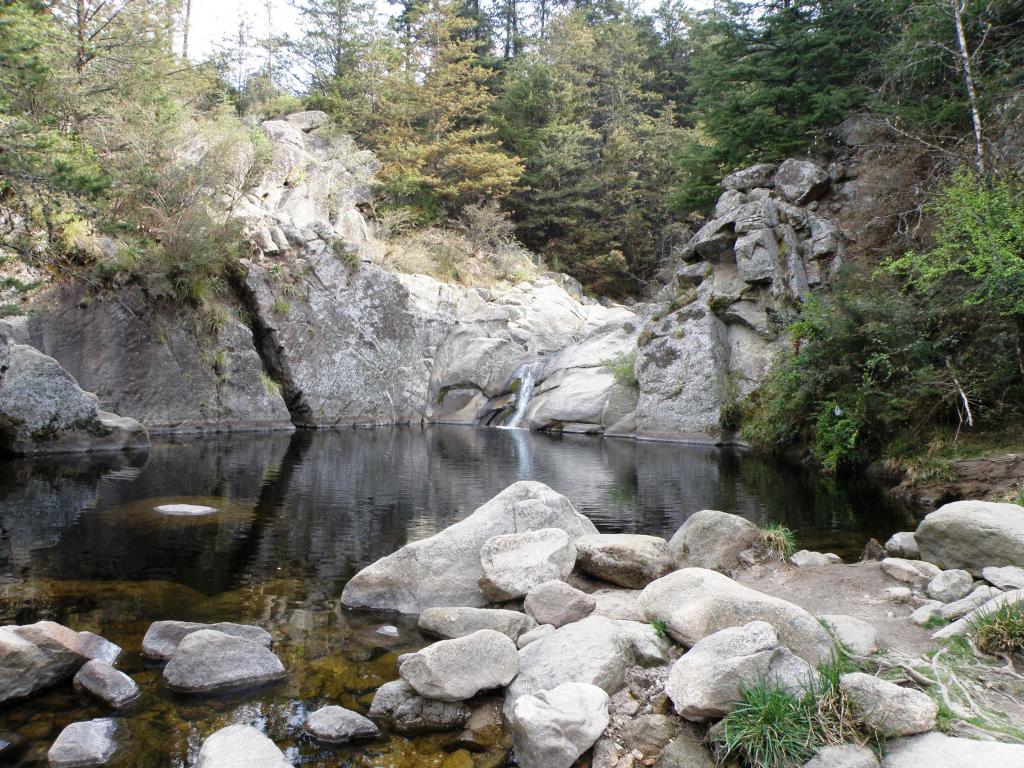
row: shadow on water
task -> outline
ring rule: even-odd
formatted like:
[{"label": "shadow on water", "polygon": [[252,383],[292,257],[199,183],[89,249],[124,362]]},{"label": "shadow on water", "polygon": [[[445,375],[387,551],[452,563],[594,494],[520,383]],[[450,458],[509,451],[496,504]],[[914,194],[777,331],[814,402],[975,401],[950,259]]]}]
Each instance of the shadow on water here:
[{"label": "shadow on water", "polygon": [[[168,768],[191,765],[203,737],[229,722],[257,723],[288,749],[291,760],[310,766],[439,766],[444,746],[439,740],[387,738],[359,748],[324,751],[299,735],[306,708],[336,702],[365,712],[376,686],[396,676],[396,655],[426,643],[409,618],[341,610],[336,600],[347,579],[360,568],[410,541],[432,534],[460,519],[515,480],[539,479],[565,495],[602,530],[670,535],[692,512],[709,507],[743,515],[758,523],[780,522],[796,530],[802,545],[854,557],[869,536],[882,537],[911,524],[870,484],[827,480],[799,468],[728,450],[575,436],[551,437],[510,429],[431,428],[250,435],[156,442],[149,454],[6,461],[0,469],[0,623],[26,623],[45,618],[102,633],[127,649],[121,665],[145,690],[145,704],[125,721],[132,741],[123,765]],[[138,652],[148,622],[165,618],[249,621],[266,626],[291,673],[286,684],[242,700],[188,701],[172,698]],[[0,731],[14,732],[26,744],[14,765],[45,766],[45,751],[65,723],[106,713],[65,686],[0,710]],[[217,506],[217,515],[194,518],[164,517],[152,507],[173,501]],[[375,631],[384,623],[398,626],[398,638],[386,638]]]}]

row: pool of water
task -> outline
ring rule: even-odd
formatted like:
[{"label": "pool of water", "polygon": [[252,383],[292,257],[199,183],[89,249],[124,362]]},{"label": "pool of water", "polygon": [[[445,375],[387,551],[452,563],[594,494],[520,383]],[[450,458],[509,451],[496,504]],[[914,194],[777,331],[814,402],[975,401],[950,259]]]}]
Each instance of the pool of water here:
[{"label": "pool of water", "polygon": [[[854,557],[871,535],[880,539],[910,523],[879,491],[866,483],[837,481],[757,456],[712,448],[574,436],[554,437],[509,430],[435,427],[242,436],[157,442],[145,456],[66,457],[0,462],[0,624],[53,620],[104,635],[126,649],[119,664],[145,691],[141,702],[124,716],[127,741],[117,764],[134,768],[182,768],[193,765],[200,743],[213,730],[236,721],[256,724],[277,741],[297,766],[369,768],[441,767],[450,747],[450,735],[410,740],[392,736],[352,748],[323,748],[300,735],[305,711],[333,702],[365,712],[377,686],[396,677],[396,656],[427,644],[412,619],[343,609],[337,603],[343,585],[358,569],[408,542],[431,534],[460,519],[517,479],[539,479],[570,498],[603,531],[671,535],[689,514],[707,507],[740,514],[760,524],[777,521],[795,530],[801,545]],[[287,683],[239,698],[193,699],[170,695],[160,682],[160,669],[143,661],[138,650],[147,625],[157,619],[252,622],[268,628],[290,673]],[[110,714],[68,685],[0,710],[0,738],[16,738],[22,747],[8,765],[44,767],[46,749],[67,722]],[[173,517],[156,514],[153,507],[168,503],[206,504],[220,511],[208,517]],[[485,766],[487,755],[461,756],[459,765]],[[399,627],[397,638],[376,632],[385,623]]]}]

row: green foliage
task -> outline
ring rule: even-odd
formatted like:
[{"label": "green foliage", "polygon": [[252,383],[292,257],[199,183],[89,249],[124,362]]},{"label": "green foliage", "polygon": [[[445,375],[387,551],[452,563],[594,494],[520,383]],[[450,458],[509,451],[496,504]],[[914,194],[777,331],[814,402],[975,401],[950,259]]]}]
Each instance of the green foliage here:
[{"label": "green foliage", "polygon": [[610,370],[616,382],[620,385],[635,388],[639,385],[635,372],[636,356],[636,351],[620,354],[614,358],[602,361],[602,365]]},{"label": "green foliage", "polygon": [[785,561],[795,553],[797,546],[797,540],[794,532],[789,528],[777,523],[771,523],[761,528],[761,536],[762,542],[769,555]]},{"label": "green foliage", "polygon": [[969,632],[977,647],[983,652],[993,654],[1024,654],[1024,607],[1019,603],[1009,602],[1001,605],[995,610],[975,619],[970,622]]},{"label": "green foliage", "polygon": [[661,619],[656,619],[651,622],[651,625],[655,632],[656,636],[662,639],[669,639],[669,636],[667,624]]}]

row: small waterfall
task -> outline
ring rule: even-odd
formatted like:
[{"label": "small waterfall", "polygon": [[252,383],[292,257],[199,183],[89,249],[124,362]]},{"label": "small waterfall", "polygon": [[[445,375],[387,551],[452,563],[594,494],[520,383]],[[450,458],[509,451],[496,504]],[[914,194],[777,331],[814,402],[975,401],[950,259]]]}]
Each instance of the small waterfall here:
[{"label": "small waterfall", "polygon": [[539,360],[525,365],[519,377],[519,387],[516,393],[515,411],[507,424],[502,426],[506,429],[517,429],[525,413],[534,389],[536,377],[543,367],[543,363]]}]

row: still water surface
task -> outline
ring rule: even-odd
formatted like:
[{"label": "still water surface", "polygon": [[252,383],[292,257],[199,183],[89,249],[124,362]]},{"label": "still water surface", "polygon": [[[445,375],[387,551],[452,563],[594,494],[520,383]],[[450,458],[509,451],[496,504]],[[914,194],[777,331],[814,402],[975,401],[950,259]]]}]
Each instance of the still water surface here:
[{"label": "still water surface", "polygon": [[[743,515],[760,524],[777,521],[795,529],[802,546],[856,556],[869,536],[882,538],[909,524],[879,491],[864,483],[835,481],[761,457],[710,448],[575,436],[551,437],[520,431],[437,427],[240,436],[155,443],[148,456],[65,457],[0,463],[0,625],[49,619],[102,634],[126,648],[119,665],[146,691],[142,703],[124,716],[127,741],[117,764],[134,768],[184,768],[192,765],[203,737],[232,721],[256,724],[278,741],[296,765],[324,767],[441,766],[446,737],[409,739],[389,737],[350,749],[324,749],[300,736],[305,711],[333,702],[365,712],[376,686],[397,677],[396,656],[428,643],[408,618],[342,610],[336,601],[347,579],[363,566],[405,544],[451,525],[517,479],[538,479],[564,494],[604,532],[634,532],[670,536],[689,514],[707,507]],[[160,683],[160,669],[142,661],[138,651],[147,625],[157,619],[254,622],[268,628],[290,673],[288,683],[240,698],[194,700],[170,695]],[[74,693],[69,685],[0,710],[0,737],[13,734],[24,745],[10,766],[44,766],[48,746],[67,722],[108,715],[102,707]],[[165,517],[152,512],[154,505],[174,502],[208,504],[221,510],[215,517]],[[397,639],[376,633],[383,623],[399,627]]]}]

